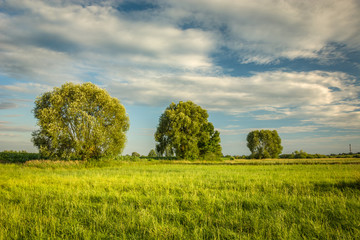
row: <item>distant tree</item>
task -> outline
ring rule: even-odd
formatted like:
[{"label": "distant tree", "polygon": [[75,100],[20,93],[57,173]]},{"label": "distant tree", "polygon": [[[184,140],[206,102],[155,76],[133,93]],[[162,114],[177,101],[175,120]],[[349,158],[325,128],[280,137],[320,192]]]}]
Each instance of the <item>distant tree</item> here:
[{"label": "distant tree", "polygon": [[298,151],[296,151],[291,154],[293,155],[295,159],[299,159],[300,157],[300,159],[311,158],[311,156],[308,156],[310,155],[302,150]]},{"label": "distant tree", "polygon": [[161,144],[157,144],[156,146],[156,150],[157,156],[174,157],[174,156],[175,153],[173,148],[172,148],[170,144],[165,145]]},{"label": "distant tree", "polygon": [[140,157],[141,155],[140,154],[136,152],[132,152],[132,155],[130,156],[135,157]]},{"label": "distant tree", "polygon": [[153,149],[151,149],[148,155],[148,157],[157,157],[156,151]]},{"label": "distant tree", "polygon": [[249,149],[251,152],[251,158],[255,158],[259,159],[266,158],[278,158],[281,153],[283,148],[281,145],[281,139],[278,134],[276,130],[270,131],[272,130],[257,130],[250,132],[247,136],[247,145]]},{"label": "distant tree", "polygon": [[78,84],[66,83],[59,88],[55,87],[53,91],[47,92],[37,97],[33,111],[37,121],[37,125],[41,128],[32,133],[32,140],[35,145],[43,156],[54,158],[79,158],[83,159],[92,158],[99,158],[103,156],[111,156],[118,155],[123,150],[126,140],[126,133],[129,128],[129,120],[124,107],[117,99],[112,97],[104,90],[91,83]]},{"label": "distant tree", "polygon": [[190,101],[186,102],[179,102],[178,104],[172,103],[166,108],[165,112],[161,115],[155,136],[155,140],[159,143],[155,146],[157,151],[160,155],[172,155],[175,153],[178,158],[185,159],[189,159],[204,158],[210,154],[218,157],[222,156],[220,142],[220,133],[214,129],[213,123],[208,122],[208,115],[207,111]]}]

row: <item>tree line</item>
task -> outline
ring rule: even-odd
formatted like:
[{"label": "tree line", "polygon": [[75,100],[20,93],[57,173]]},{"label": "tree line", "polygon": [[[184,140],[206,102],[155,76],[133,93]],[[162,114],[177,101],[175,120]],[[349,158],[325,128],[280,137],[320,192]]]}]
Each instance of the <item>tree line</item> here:
[{"label": "tree line", "polygon": [[[126,135],[130,125],[128,116],[124,107],[117,98],[111,97],[107,91],[91,83],[76,84],[72,83],[67,83],[59,87],[55,87],[52,91],[46,92],[36,98],[33,111],[39,129],[32,133],[32,141],[44,158],[83,159],[107,157],[119,155],[125,147]],[[180,103],[171,103],[160,117],[158,126],[154,135],[156,143],[155,150],[150,151],[149,156],[158,157],[164,156],[182,159],[216,159],[222,157],[221,139],[220,134],[208,120],[209,115],[206,110],[190,101]],[[278,158],[282,151],[281,139],[276,130],[254,130],[247,135],[247,146],[251,153],[250,158]]]}]

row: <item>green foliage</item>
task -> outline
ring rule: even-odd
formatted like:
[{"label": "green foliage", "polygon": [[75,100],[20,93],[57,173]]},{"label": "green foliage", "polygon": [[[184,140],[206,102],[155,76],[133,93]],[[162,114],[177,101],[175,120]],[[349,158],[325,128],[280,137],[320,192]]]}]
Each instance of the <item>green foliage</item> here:
[{"label": "green foliage", "polygon": [[104,156],[114,156],[119,154],[123,150],[126,140],[125,134],[129,127],[129,119],[122,104],[117,99],[112,97],[104,90],[91,83],[77,84],[67,83],[58,88],[54,88],[53,91],[47,92],[38,97],[35,102],[34,114],[40,129],[33,132],[33,142],[43,156],[53,158],[79,158],[84,159],[93,158],[97,159]]},{"label": "green foliage", "polygon": [[295,151],[293,154],[295,159],[299,158],[304,159],[304,158],[308,158],[309,154],[305,152],[302,150],[298,151]]},{"label": "green foliage", "polygon": [[327,158],[327,156],[326,155],[314,154],[309,154],[302,150],[298,151],[296,151],[291,154],[291,157],[295,159],[302,159],[309,158],[307,159],[320,158]]},{"label": "green foliage", "polygon": [[250,132],[247,136],[247,145],[249,149],[251,152],[251,157],[254,158],[260,159],[265,158],[278,158],[283,148],[281,145],[281,139],[278,134],[276,130],[270,131],[272,130],[257,130]]},{"label": "green foliage", "polygon": [[41,168],[23,165],[5,164],[0,165],[0,239],[235,239],[360,239],[360,165],[284,165],[258,166],[187,165],[153,164],[155,162],[130,162],[117,167],[101,168],[77,168],[85,161],[63,161],[57,164],[69,163],[65,168]]},{"label": "green foliage", "polygon": [[171,156],[175,153],[178,158],[185,159],[191,159],[204,158],[210,154],[218,158],[221,156],[220,133],[214,130],[214,127],[212,123],[208,122],[208,115],[207,111],[190,101],[185,102],[179,102],[178,104],[172,103],[170,105],[161,116],[159,120],[159,124],[155,135],[155,139],[158,143],[155,148],[160,155]]},{"label": "green foliage", "polygon": [[136,152],[132,152],[131,156],[134,157],[140,158],[138,157],[142,156],[140,154]]},{"label": "green foliage", "polygon": [[302,150],[298,151],[294,151],[293,153],[289,154],[283,154],[279,156],[280,158],[287,159],[311,159],[330,158],[360,158],[360,153],[352,153],[354,154],[344,153],[334,154],[326,155],[315,153],[317,154],[309,154]]},{"label": "green foliage", "polygon": [[4,152],[0,152],[0,161],[1,161],[9,163],[23,163],[30,160],[40,159],[41,157],[42,156],[38,153],[29,153],[25,151],[2,151]]},{"label": "green foliage", "polygon": [[340,158],[360,158],[360,152],[356,153],[344,153],[334,154],[330,154],[329,157]]},{"label": "green foliage", "polygon": [[152,157],[151,158],[157,157],[156,151],[153,149],[151,149],[148,155],[148,157]]}]

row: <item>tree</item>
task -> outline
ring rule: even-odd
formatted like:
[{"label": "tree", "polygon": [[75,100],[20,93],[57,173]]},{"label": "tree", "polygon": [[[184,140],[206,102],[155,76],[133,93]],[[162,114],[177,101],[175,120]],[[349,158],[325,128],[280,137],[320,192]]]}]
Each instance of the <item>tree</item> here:
[{"label": "tree", "polygon": [[156,147],[157,152],[161,154],[172,155],[174,152],[178,158],[185,159],[190,159],[203,158],[208,154],[213,154],[218,157],[221,157],[220,133],[214,130],[214,127],[212,123],[208,122],[208,115],[207,111],[190,101],[184,102],[180,101],[178,104],[172,103],[166,108],[165,112],[161,115],[155,136],[155,139],[158,143]]},{"label": "tree", "polygon": [[254,158],[260,159],[265,158],[278,158],[279,154],[281,154],[283,148],[281,145],[281,139],[278,134],[276,130],[270,131],[272,130],[257,130],[250,132],[247,136],[247,145],[251,152],[251,157]]},{"label": "tree", "polygon": [[310,155],[302,150],[298,151],[297,150],[291,154],[293,155],[295,159],[300,159],[298,158],[303,159],[304,159],[312,156],[310,156]]},{"label": "tree", "polygon": [[151,149],[148,155],[148,157],[157,157],[156,151],[153,149]]},{"label": "tree", "polygon": [[140,154],[136,152],[132,152],[132,155],[130,156],[137,158],[139,158],[141,155]]},{"label": "tree", "polygon": [[79,158],[83,159],[92,158],[99,158],[103,156],[113,156],[121,153],[125,145],[126,139],[125,133],[129,128],[129,120],[124,107],[118,99],[112,97],[104,90],[91,83],[78,84],[66,83],[59,88],[55,87],[52,91],[43,94],[37,97],[33,111],[38,125],[40,129],[32,133],[32,140],[35,146],[39,148],[40,153],[44,156],[54,158]]}]

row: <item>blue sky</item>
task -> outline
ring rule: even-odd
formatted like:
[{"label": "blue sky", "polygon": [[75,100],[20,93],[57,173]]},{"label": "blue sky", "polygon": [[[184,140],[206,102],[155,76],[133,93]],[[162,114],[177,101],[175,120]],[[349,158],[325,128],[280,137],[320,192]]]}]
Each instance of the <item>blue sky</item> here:
[{"label": "blue sky", "polygon": [[360,3],[356,0],[324,0],[314,1],[278,0],[181,0],[132,1],[50,0],[45,1],[31,0],[0,0],[0,150],[19,150],[36,151],[31,142],[31,132],[37,128],[32,112],[36,96],[66,82],[82,83],[90,81],[106,89],[113,97],[118,97],[127,110],[131,125],[124,154],[135,151],[145,155],[155,146],[154,135],[160,115],[171,102],[191,100],[209,111],[209,119],[220,132],[224,154],[249,154],[245,140],[248,132],[255,129],[276,129],[281,136],[285,154],[301,149],[311,153],[332,153],[347,152],[351,143],[353,152],[360,152],[360,14]]}]

